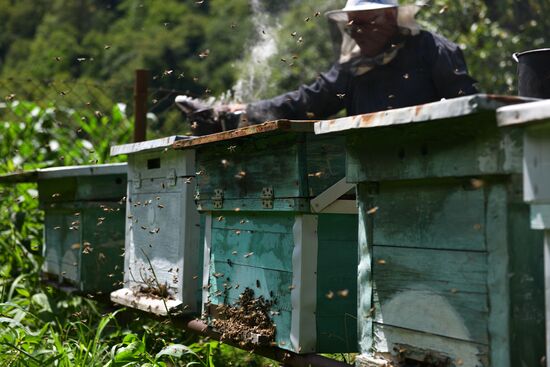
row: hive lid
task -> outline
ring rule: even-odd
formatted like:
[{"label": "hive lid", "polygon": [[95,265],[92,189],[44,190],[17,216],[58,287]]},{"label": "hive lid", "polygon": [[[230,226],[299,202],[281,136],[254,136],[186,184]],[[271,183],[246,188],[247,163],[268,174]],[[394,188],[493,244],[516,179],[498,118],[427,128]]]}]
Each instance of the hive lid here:
[{"label": "hive lid", "polygon": [[141,152],[152,151],[158,150],[166,148],[171,148],[173,144],[177,141],[189,139],[191,137],[185,136],[176,135],[174,136],[134,143],[115,146],[111,147],[110,155],[115,156],[125,154],[133,154]]},{"label": "hive lid", "polygon": [[485,111],[494,111],[500,107],[508,105],[535,101],[531,98],[525,98],[513,96],[505,96],[481,94],[467,96],[439,101],[420,105],[354,116],[331,120],[320,121],[315,124],[315,134],[324,134],[340,132],[351,130],[410,124],[459,117],[473,114]]},{"label": "hive lid", "polygon": [[310,120],[306,121],[300,120],[276,120],[232,130],[222,132],[198,137],[191,137],[190,139],[178,141],[174,143],[173,148],[178,149],[182,149],[191,148],[208,144],[264,134],[283,132],[313,132],[315,120]]},{"label": "hive lid", "polygon": [[127,172],[127,163],[116,163],[114,164],[88,165],[76,166],[63,166],[19,172],[4,174],[6,175],[0,175],[0,184],[5,183],[12,183],[33,182],[48,179],[74,177],[93,176],[107,175],[126,174]]},{"label": "hive lid", "polygon": [[499,126],[508,126],[527,123],[534,123],[546,120],[550,121],[550,100],[543,100],[539,101],[502,107],[497,110],[497,119]]}]

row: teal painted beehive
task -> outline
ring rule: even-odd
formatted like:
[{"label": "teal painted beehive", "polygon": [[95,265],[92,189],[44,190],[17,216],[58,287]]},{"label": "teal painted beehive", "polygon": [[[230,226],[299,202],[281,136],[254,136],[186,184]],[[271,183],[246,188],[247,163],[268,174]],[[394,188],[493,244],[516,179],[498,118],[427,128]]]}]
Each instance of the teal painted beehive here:
[{"label": "teal painted beehive", "polygon": [[193,150],[183,151],[176,151],[170,148],[174,142],[185,137],[173,136],[167,138],[113,147],[111,151],[112,156],[128,154],[128,184],[124,278],[124,287],[112,293],[111,298],[114,302],[160,315],[176,312],[192,313],[200,311],[201,263],[202,245],[199,240],[200,225],[199,216],[193,200],[195,171]]},{"label": "teal painted beehive", "polygon": [[501,127],[519,126],[524,128],[523,182],[524,188],[524,201],[530,205],[531,211],[531,229],[545,231],[544,258],[545,267],[546,331],[546,366],[550,366],[550,327],[550,192],[550,102],[546,100],[513,106],[502,107],[497,112],[497,119]]},{"label": "teal painted beehive", "polygon": [[529,229],[529,209],[522,199],[522,170],[523,139],[521,128],[498,128],[495,114],[496,108],[521,101],[515,98],[476,95],[419,106],[318,123],[316,133],[346,133],[347,179],[357,184],[359,207],[359,295],[358,318],[360,355],[357,360],[357,366],[405,366],[419,364],[426,366],[536,366],[544,355],[543,240],[541,234]]},{"label": "teal painted beehive", "polygon": [[276,121],[223,133],[177,142],[174,147],[182,149],[196,149],[197,179],[196,202],[199,210],[206,214],[203,283],[203,310],[210,326],[222,334],[222,339],[253,345],[274,345],[299,353],[326,352],[353,352],[356,348],[356,319],[357,213],[352,186],[344,182],[344,140],[314,137],[312,122]]},{"label": "teal painted beehive", "polygon": [[64,289],[93,295],[107,293],[119,286],[122,279],[123,261],[120,255],[124,248],[124,218],[125,206],[123,198],[126,194],[126,164],[111,164],[107,165],[57,167],[1,177],[0,181],[38,182],[40,208],[44,210],[44,238],[43,255],[45,259],[42,271],[44,278],[53,285]]}]

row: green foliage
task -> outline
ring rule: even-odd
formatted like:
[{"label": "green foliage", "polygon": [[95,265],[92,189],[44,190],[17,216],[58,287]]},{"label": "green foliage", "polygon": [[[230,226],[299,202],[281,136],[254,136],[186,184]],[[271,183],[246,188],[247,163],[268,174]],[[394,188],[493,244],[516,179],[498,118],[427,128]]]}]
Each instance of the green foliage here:
[{"label": "green foliage", "polygon": [[[168,322],[158,322],[126,310],[119,310],[102,314],[100,309],[106,305],[75,295],[67,295],[40,282],[43,213],[38,209],[36,184],[22,184],[15,186],[0,186],[0,199],[2,206],[0,213],[0,366],[79,366],[86,367],[159,366],[266,366],[268,361],[218,343],[202,341],[170,326]],[[125,115],[122,108],[116,105],[109,114],[80,113],[51,106],[44,108],[32,103],[15,101],[0,107],[0,174],[14,171],[69,164],[83,164],[109,161],[109,146],[129,141],[130,122]]]},{"label": "green foliage", "polygon": [[544,47],[550,39],[550,35],[547,30],[550,26],[550,20],[546,15],[550,9],[550,4],[545,0],[498,0],[476,0],[465,2],[457,0],[434,0],[420,12],[420,18],[424,26],[442,34],[451,40],[459,44],[464,51],[471,74],[479,81],[479,85],[482,90],[489,93],[506,94],[517,94],[516,64],[511,57],[513,53]]}]

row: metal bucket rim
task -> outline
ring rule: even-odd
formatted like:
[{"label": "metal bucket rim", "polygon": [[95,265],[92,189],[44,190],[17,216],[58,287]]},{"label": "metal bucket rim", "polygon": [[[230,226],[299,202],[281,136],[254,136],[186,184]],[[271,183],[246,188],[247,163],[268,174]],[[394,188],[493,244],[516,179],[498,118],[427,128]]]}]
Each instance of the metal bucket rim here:
[{"label": "metal bucket rim", "polygon": [[550,51],[550,48],[543,48],[539,49],[535,49],[522,52],[518,52],[513,54],[513,57],[516,62],[518,62],[519,57],[523,56],[523,55],[541,52]]}]

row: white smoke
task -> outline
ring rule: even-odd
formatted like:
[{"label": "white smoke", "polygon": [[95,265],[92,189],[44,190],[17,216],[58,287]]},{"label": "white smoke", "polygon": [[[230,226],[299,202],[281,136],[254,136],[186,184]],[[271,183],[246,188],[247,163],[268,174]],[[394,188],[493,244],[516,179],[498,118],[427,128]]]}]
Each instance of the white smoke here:
[{"label": "white smoke", "polygon": [[270,58],[278,52],[278,47],[275,35],[281,26],[271,17],[265,9],[260,0],[251,0],[251,7],[253,14],[253,25],[257,36],[257,40],[249,49],[248,54],[240,64],[241,74],[233,89],[233,97],[236,102],[248,102],[256,100],[263,96],[270,87],[271,73],[269,65]]}]

